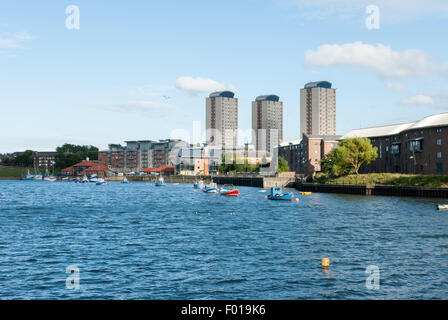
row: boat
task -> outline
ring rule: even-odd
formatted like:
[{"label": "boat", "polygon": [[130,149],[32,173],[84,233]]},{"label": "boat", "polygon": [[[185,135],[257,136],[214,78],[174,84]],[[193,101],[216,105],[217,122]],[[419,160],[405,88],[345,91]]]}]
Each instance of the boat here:
[{"label": "boat", "polygon": [[310,195],[313,193],[311,192],[300,192],[300,195]]},{"label": "boat", "polygon": [[52,174],[50,175],[48,171],[48,169],[46,169],[45,175],[43,179],[45,181],[49,182],[53,182],[57,181],[57,178]]},{"label": "boat", "polygon": [[220,192],[219,191],[216,183],[212,182],[210,184],[206,185],[202,188],[202,191],[205,193],[212,193],[216,194]]},{"label": "boat", "polygon": [[156,187],[162,187],[167,185],[165,183],[163,177],[158,177],[155,184]]},{"label": "boat", "polygon": [[33,180],[34,176],[33,174],[30,174],[29,168],[26,176],[25,179],[26,180]]},{"label": "boat", "polygon": [[204,184],[202,180],[197,181],[199,182],[194,183],[194,189],[202,189],[204,188]]},{"label": "boat", "polygon": [[128,184],[129,182],[125,176],[124,179],[120,182],[124,184]]},{"label": "boat", "polygon": [[270,193],[267,197],[267,199],[272,200],[292,200],[294,196],[292,193],[283,193],[283,191],[281,187],[273,187],[270,189]]},{"label": "boat", "polygon": [[220,189],[220,195],[225,196],[233,197],[237,197],[240,195],[239,190],[232,185],[224,185],[223,188]]},{"label": "boat", "polygon": [[41,174],[36,174],[33,176],[33,180],[37,180],[41,181],[43,177]]},{"label": "boat", "polygon": [[439,210],[448,210],[448,204],[439,204],[437,208]]},{"label": "boat", "polygon": [[63,176],[62,181],[69,181],[69,178],[68,177],[64,177]]},{"label": "boat", "polygon": [[81,183],[90,183],[90,182],[86,175],[84,175],[83,180],[82,178]]},{"label": "boat", "polygon": [[96,183],[96,185],[106,185],[107,183],[104,179],[100,178],[102,179],[98,179]]},{"label": "boat", "polygon": [[95,183],[99,181],[98,176],[95,174],[93,174],[89,177],[88,178],[89,182]]}]

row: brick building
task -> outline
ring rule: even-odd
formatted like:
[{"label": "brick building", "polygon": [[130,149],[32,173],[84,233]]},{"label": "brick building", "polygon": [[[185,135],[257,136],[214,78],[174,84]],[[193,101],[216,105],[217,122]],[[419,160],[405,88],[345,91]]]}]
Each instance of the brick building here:
[{"label": "brick building", "polygon": [[378,158],[369,165],[361,168],[361,172],[366,173],[384,172],[395,173],[420,174],[448,174],[448,113],[444,113],[426,117],[419,121],[394,125],[376,127],[353,130],[344,135],[343,138],[360,137],[366,137],[370,139],[373,146],[378,147]]},{"label": "brick building", "polygon": [[334,135],[330,136],[318,135],[311,135],[303,134],[302,140],[296,140],[280,144],[278,148],[278,155],[283,157],[287,161],[291,171],[308,176],[314,176],[315,173],[321,171],[320,162],[323,157],[336,147],[341,136]]},{"label": "brick building", "polygon": [[107,175],[110,171],[108,167],[96,161],[92,161],[88,159],[74,165],[61,170],[61,173],[70,176],[85,176],[83,175],[89,176],[93,174],[103,177]]},{"label": "brick building", "polygon": [[50,169],[54,168],[55,162],[56,152],[50,151],[46,151],[48,152],[34,152],[33,157],[33,166],[34,168],[43,169]]},{"label": "brick building", "polygon": [[[187,145],[187,143],[181,140],[175,139],[164,139],[166,140],[153,141],[149,140],[133,141],[126,141],[126,147],[119,144],[110,144],[108,150],[103,150],[98,153],[98,162],[120,172],[136,172],[151,168],[158,168],[164,166],[173,166],[175,155],[171,154],[173,150]],[[171,155],[173,159],[169,159]]]}]

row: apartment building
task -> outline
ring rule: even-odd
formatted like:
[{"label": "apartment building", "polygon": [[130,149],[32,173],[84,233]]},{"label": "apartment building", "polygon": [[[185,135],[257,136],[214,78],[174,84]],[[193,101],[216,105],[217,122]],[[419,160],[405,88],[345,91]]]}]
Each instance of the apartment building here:
[{"label": "apartment building", "polygon": [[108,150],[100,151],[98,154],[98,162],[111,168],[113,168],[119,171],[135,172],[150,168],[157,168],[172,165],[175,157],[173,150],[187,145],[187,143],[178,139],[163,139],[165,140],[154,141],[150,140],[126,141],[126,147],[119,144],[110,144]]},{"label": "apartment building", "polygon": [[50,169],[54,168],[55,162],[56,152],[50,151],[42,152],[34,152],[33,157],[33,166],[34,168],[43,169]]},{"label": "apartment building", "polygon": [[329,136],[319,135],[311,135],[303,134],[302,139],[283,143],[278,146],[278,155],[283,157],[287,161],[291,171],[308,176],[314,176],[316,172],[321,171],[320,161],[332,150],[337,146],[342,136],[338,135]]},{"label": "apartment building", "polygon": [[206,143],[211,146],[216,146],[230,148],[236,147],[238,140],[238,99],[234,97],[234,93],[230,91],[220,91],[211,93],[206,99]]},{"label": "apartment building", "polygon": [[370,164],[361,168],[361,172],[366,173],[384,172],[414,174],[448,174],[448,113],[443,113],[426,117],[418,121],[407,123],[352,130],[341,138],[364,137],[369,138],[373,146],[378,147],[378,158]]},{"label": "apartment building", "polygon": [[283,104],[280,100],[279,96],[275,95],[263,95],[257,97],[252,103],[252,142],[256,150],[269,152],[280,143],[283,141]]},{"label": "apartment building", "polygon": [[332,88],[332,84],[327,81],[319,81],[317,82],[311,82],[306,84],[303,89],[300,90],[300,137],[304,134],[311,135],[316,135],[329,136],[336,135],[336,89]]}]

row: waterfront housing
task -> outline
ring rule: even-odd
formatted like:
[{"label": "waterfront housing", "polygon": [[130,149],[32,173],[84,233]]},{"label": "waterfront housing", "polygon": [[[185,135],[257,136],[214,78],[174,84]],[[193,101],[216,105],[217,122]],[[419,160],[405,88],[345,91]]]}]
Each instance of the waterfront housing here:
[{"label": "waterfront housing", "polygon": [[257,151],[261,151],[270,152],[272,148],[276,146],[283,141],[283,102],[281,102],[279,96],[271,94],[272,95],[266,95],[258,96],[252,103],[252,143]]},{"label": "waterfront housing", "polygon": [[332,83],[325,81],[318,81],[305,84],[304,88],[300,90],[300,137],[304,134],[311,135],[333,136],[336,135],[336,89],[332,88]]},{"label": "waterfront housing", "polygon": [[176,172],[181,175],[216,175],[218,172],[218,167],[221,162],[222,156],[222,149],[220,148],[204,146],[190,146],[189,148],[185,148],[179,149],[176,162]]},{"label": "waterfront housing", "polygon": [[352,130],[342,137],[342,139],[356,137],[365,137],[370,139],[373,146],[378,147],[378,158],[369,165],[361,168],[362,173],[388,172],[393,173],[422,174],[444,174],[448,173],[448,113],[443,113],[426,117],[418,121],[400,124],[360,129]]},{"label": "waterfront housing", "polygon": [[41,151],[37,152],[34,152],[33,157],[33,164],[34,168],[41,169],[53,169],[55,164],[55,162],[56,152],[50,151],[39,152]]},{"label": "waterfront housing", "polygon": [[234,93],[230,91],[220,91],[211,93],[206,99],[206,144],[212,146],[216,146],[229,148],[233,148],[237,146],[238,136],[238,99],[234,97]]},{"label": "waterfront housing", "polygon": [[150,140],[126,141],[126,147],[119,144],[110,144],[108,150],[103,150],[98,153],[98,162],[109,167],[116,172],[138,172],[150,168],[157,168],[165,166],[173,166],[177,149],[188,146],[186,142],[179,139],[163,139],[165,140],[154,141]]},{"label": "waterfront housing", "polygon": [[302,139],[281,143],[278,147],[278,155],[282,157],[287,161],[291,171],[307,176],[312,176],[317,172],[321,171],[320,161],[324,158],[323,157],[333,150],[337,145],[342,136],[338,135],[329,136],[327,135],[311,135],[303,134]]}]

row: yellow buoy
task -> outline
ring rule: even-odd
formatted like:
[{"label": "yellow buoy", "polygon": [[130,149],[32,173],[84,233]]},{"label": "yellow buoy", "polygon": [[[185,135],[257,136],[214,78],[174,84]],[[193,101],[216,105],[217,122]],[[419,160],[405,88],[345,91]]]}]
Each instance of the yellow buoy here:
[{"label": "yellow buoy", "polygon": [[325,268],[329,268],[330,264],[330,259],[328,258],[323,258],[322,261],[322,267]]}]

